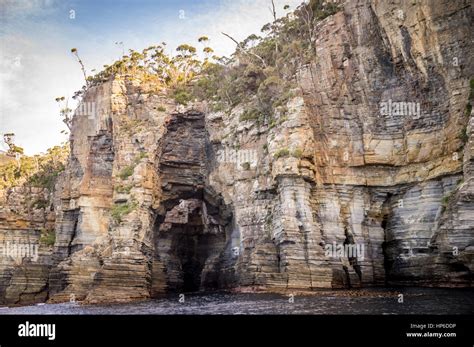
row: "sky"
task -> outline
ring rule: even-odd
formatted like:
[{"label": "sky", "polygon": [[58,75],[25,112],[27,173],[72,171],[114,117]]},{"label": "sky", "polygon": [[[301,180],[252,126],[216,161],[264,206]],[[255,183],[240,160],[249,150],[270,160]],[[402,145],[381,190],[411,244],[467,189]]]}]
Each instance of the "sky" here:
[{"label": "sky", "polygon": [[[225,32],[241,41],[253,33],[260,34],[261,27],[272,20],[271,0],[51,0],[0,0],[0,135],[11,132],[16,134],[15,143],[24,148],[27,155],[36,154],[67,140],[67,135],[61,134],[61,130],[67,130],[59,116],[59,107],[54,99],[60,96],[71,97],[84,83],[80,67],[69,50],[76,47],[90,75],[92,69],[100,71],[104,64],[110,64],[121,57],[123,52],[129,49],[141,50],[151,45],[166,42],[170,54],[181,42],[198,46],[197,38],[203,35],[209,36],[211,46],[217,55],[230,55],[235,49],[235,44],[220,33]],[[304,0],[275,0],[278,17],[287,13],[283,9],[284,5],[290,5],[290,10],[295,8]],[[0,136],[0,150],[8,149]]]}]

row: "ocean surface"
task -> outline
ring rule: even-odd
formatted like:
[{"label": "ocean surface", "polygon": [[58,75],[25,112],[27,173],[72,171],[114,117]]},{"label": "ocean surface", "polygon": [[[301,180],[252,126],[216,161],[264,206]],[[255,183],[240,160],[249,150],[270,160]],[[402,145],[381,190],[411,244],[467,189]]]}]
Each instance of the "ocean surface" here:
[{"label": "ocean surface", "polygon": [[[139,314],[168,315],[200,315],[211,314],[238,315],[261,314],[294,314],[339,315],[344,314],[355,315],[364,314],[385,315],[408,314],[474,314],[474,289],[407,288],[388,289],[340,290],[314,292],[310,295],[286,295],[262,293],[229,293],[225,292],[203,293],[190,293],[180,297],[178,293],[164,298],[124,304],[96,305],[83,305],[79,303],[41,304],[19,307],[0,307],[0,314],[26,314],[103,315]],[[403,294],[403,303],[401,298],[398,294]]]}]

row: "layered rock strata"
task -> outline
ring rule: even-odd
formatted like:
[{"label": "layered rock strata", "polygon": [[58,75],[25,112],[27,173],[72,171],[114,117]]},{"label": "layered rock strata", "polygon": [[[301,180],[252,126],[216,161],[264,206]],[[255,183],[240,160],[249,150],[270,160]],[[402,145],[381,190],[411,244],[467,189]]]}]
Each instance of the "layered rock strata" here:
[{"label": "layered rock strata", "polygon": [[[466,111],[474,68],[470,30],[473,16],[470,1],[383,2],[345,1],[343,10],[321,21],[315,29],[314,58],[295,75],[297,86],[284,111],[277,109],[271,125],[239,120],[247,105],[242,103],[228,112],[212,112],[205,102],[182,107],[139,76],[123,76],[89,89],[82,102],[94,102],[98,111],[96,117],[75,116],[71,139],[72,154],[57,193],[56,214],[56,242],[44,272],[49,280],[34,280],[28,289],[19,289],[20,277],[6,275],[11,267],[3,267],[3,278],[14,278],[9,282],[4,280],[0,292],[5,302],[20,302],[18,291],[36,300],[62,301],[71,299],[92,302],[123,301],[146,298],[166,293],[229,288],[276,290],[359,287],[391,285],[472,286],[474,243],[473,114]],[[2,222],[0,235],[8,232],[34,234],[30,225],[24,229]],[[357,254],[330,252],[332,245],[359,250]]]}]

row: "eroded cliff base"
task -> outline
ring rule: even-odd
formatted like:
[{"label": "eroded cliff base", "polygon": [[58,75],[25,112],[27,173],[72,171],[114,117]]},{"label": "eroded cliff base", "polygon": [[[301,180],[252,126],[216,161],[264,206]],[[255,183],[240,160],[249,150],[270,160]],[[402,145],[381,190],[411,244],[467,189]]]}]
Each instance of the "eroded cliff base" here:
[{"label": "eroded cliff base", "polygon": [[[139,300],[171,293],[220,290],[285,292],[337,288],[360,288],[378,286],[416,286],[471,287],[474,249],[473,113],[465,105],[472,101],[473,51],[469,38],[473,11],[468,1],[445,1],[396,4],[364,1],[346,1],[339,11],[316,24],[311,58],[297,69],[287,101],[262,118],[248,116],[254,100],[250,98],[220,111],[211,100],[189,102],[186,106],[178,105],[167,90],[158,90],[153,81],[140,74],[118,75],[87,90],[82,101],[96,104],[97,117],[74,117],[71,136],[71,156],[55,187],[49,211],[45,206],[30,211],[16,207],[20,199],[49,192],[12,189],[4,195],[0,219],[0,241],[15,238],[19,243],[39,239],[39,225],[55,226],[55,244],[40,248],[39,262],[23,259],[19,264],[8,257],[0,257],[0,299],[2,304],[25,304],[47,300],[53,302],[75,300],[90,303]],[[382,111],[382,106],[399,102],[414,103],[413,115]],[[255,74],[242,61],[233,68],[242,68],[252,80]]]}]

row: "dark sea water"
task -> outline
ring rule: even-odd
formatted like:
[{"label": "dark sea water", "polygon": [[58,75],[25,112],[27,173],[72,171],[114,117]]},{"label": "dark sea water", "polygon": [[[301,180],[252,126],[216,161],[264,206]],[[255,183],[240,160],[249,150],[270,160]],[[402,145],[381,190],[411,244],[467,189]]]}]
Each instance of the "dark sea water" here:
[{"label": "dark sea water", "polygon": [[[183,302],[179,302],[178,294],[164,298],[126,304],[100,305],[82,305],[78,303],[46,304],[10,308],[0,307],[0,314],[68,314],[77,315],[98,314],[115,315],[126,314],[191,315],[214,314],[238,315],[255,314],[305,314],[330,315],[347,314],[351,315],[368,314],[384,315],[403,314],[474,314],[474,289],[407,288],[402,289],[376,289],[323,291],[310,295],[302,295],[296,294],[292,303],[289,295],[244,293],[226,293],[222,292],[186,294]],[[403,294],[403,303],[399,303],[399,293]]]}]

